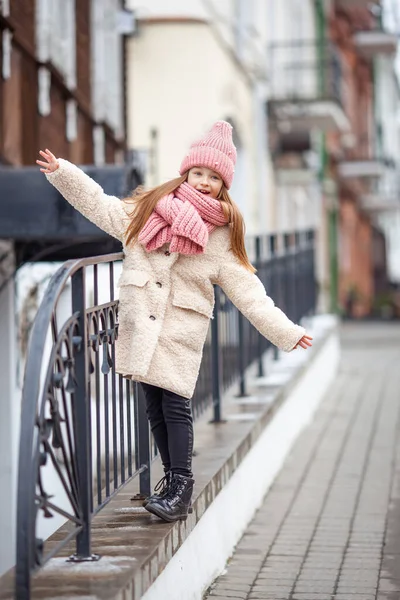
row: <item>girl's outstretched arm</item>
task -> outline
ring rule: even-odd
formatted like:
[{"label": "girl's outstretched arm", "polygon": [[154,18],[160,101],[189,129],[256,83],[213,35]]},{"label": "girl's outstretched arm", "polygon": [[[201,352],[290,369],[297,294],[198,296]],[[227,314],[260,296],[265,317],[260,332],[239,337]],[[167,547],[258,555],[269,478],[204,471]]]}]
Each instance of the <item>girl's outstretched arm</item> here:
[{"label": "girl's outstretched arm", "polygon": [[52,183],[65,199],[87,218],[108,234],[123,242],[126,228],[129,222],[129,217],[127,213],[128,207],[119,199],[113,196],[106,195],[100,185],[93,180],[80,169],[66,160],[57,158],[48,149],[40,152],[42,159],[36,161],[50,183]]},{"label": "girl's outstretched arm", "polygon": [[300,346],[304,348],[311,346],[311,337],[307,335],[304,328],[295,324],[278,308],[267,294],[263,284],[257,276],[246,269],[229,250],[227,260],[223,262],[216,282],[240,311],[258,330],[262,334],[281,350],[290,351]]}]

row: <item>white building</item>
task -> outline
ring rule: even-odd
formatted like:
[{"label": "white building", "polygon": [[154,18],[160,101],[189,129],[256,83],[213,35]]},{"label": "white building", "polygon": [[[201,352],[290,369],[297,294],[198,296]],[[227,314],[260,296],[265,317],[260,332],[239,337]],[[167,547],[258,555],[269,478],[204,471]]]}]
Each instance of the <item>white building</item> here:
[{"label": "white building", "polygon": [[[396,57],[380,57],[376,59],[375,67],[376,81],[376,117],[379,135],[377,142],[377,149],[381,158],[391,163],[391,168],[387,170],[378,187],[376,197],[371,199],[371,202],[376,202],[377,210],[376,217],[379,225],[385,233],[389,279],[400,286],[400,133],[400,112],[399,108],[400,92],[400,56],[398,52]],[[398,35],[400,31],[400,3],[384,0],[384,24],[387,29]]]},{"label": "white building", "polygon": [[[271,229],[280,232],[289,232],[310,229],[316,231],[316,274],[319,284],[319,294],[318,309],[325,312],[329,309],[329,275],[328,242],[325,200],[331,192],[323,188],[320,176],[322,139],[321,134],[325,131],[335,130],[347,126],[347,120],[334,101],[323,99],[319,87],[321,66],[326,67],[320,48],[322,33],[318,31],[316,3],[310,0],[268,0],[268,42],[267,47],[269,138],[269,145],[273,160],[275,181],[275,196],[272,204]],[[323,3],[323,8],[327,16],[330,3]]]},{"label": "white building", "polygon": [[388,163],[385,173],[379,182],[376,192],[373,197],[365,200],[376,206],[376,218],[377,222],[385,234],[388,265],[388,276],[391,281],[400,284],[400,176],[399,172],[400,162],[400,131],[399,108],[400,90],[398,77],[400,73],[396,73],[394,62],[391,58],[381,57],[376,60],[376,117],[380,134],[377,141],[377,150],[382,160]]},{"label": "white building", "polygon": [[[308,40],[313,46],[316,34],[314,3],[310,0],[176,0],[129,0],[127,6],[134,11],[138,23],[137,34],[127,42],[128,115],[128,145],[142,150],[147,159],[148,173],[146,185],[153,186],[177,176],[181,161],[190,143],[202,135],[216,119],[225,119],[233,124],[238,157],[234,181],[231,192],[244,216],[248,233],[284,232],[321,227],[321,191],[317,176],[318,154],[310,153],[307,168],[275,171],[270,150],[268,115],[268,101],[274,91],[272,85],[284,88],[286,80],[285,72],[271,57],[271,45]],[[320,246],[318,262],[318,279],[326,278],[327,261]],[[312,87],[315,83],[316,71],[306,74]],[[310,47],[304,47],[299,50],[310,54]],[[319,238],[324,243],[323,231]]]}]

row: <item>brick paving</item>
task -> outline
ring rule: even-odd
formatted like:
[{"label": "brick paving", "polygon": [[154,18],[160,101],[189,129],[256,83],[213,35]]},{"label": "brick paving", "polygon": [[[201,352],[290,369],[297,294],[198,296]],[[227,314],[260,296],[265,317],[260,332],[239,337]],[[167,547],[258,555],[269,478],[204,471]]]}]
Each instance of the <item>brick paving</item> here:
[{"label": "brick paving", "polygon": [[206,596],[207,600],[333,600],[400,600],[400,451],[399,434],[400,398],[400,326],[391,324],[345,324],[342,329],[343,352],[340,370],[332,388],[321,404],[313,421],[300,436],[264,501],[238,545],[225,573],[216,580]]}]

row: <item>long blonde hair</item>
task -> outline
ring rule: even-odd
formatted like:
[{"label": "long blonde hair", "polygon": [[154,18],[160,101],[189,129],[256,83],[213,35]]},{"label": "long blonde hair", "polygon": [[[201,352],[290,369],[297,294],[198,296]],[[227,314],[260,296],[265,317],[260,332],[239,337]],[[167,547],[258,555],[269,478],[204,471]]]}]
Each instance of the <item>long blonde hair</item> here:
[{"label": "long blonde hair", "polygon": [[[139,234],[150,217],[160,199],[176,190],[183,182],[187,180],[188,172],[181,176],[171,180],[147,191],[141,186],[136,189],[130,197],[125,198],[125,202],[133,205],[133,209],[130,215],[132,218],[125,231],[126,241],[126,245],[134,245],[138,240]],[[221,203],[223,211],[230,228],[230,232],[231,248],[233,253],[244,267],[253,273],[257,270],[250,264],[245,247],[245,227],[244,220],[237,206],[230,196],[224,184],[223,184],[218,197]]]}]

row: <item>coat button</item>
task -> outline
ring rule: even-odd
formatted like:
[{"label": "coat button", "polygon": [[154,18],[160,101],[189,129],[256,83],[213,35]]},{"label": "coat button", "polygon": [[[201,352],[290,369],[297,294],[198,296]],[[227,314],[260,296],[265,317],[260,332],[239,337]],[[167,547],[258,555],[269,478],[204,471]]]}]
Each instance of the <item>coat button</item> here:
[{"label": "coat button", "polygon": [[156,320],[156,317],[152,315],[148,318],[151,318],[149,319],[153,321]]},{"label": "coat button", "polygon": [[170,256],[170,252],[169,251],[165,251],[165,255],[168,256]]},{"label": "coat button", "polygon": [[157,287],[161,288],[162,286],[161,282],[156,282]]}]

